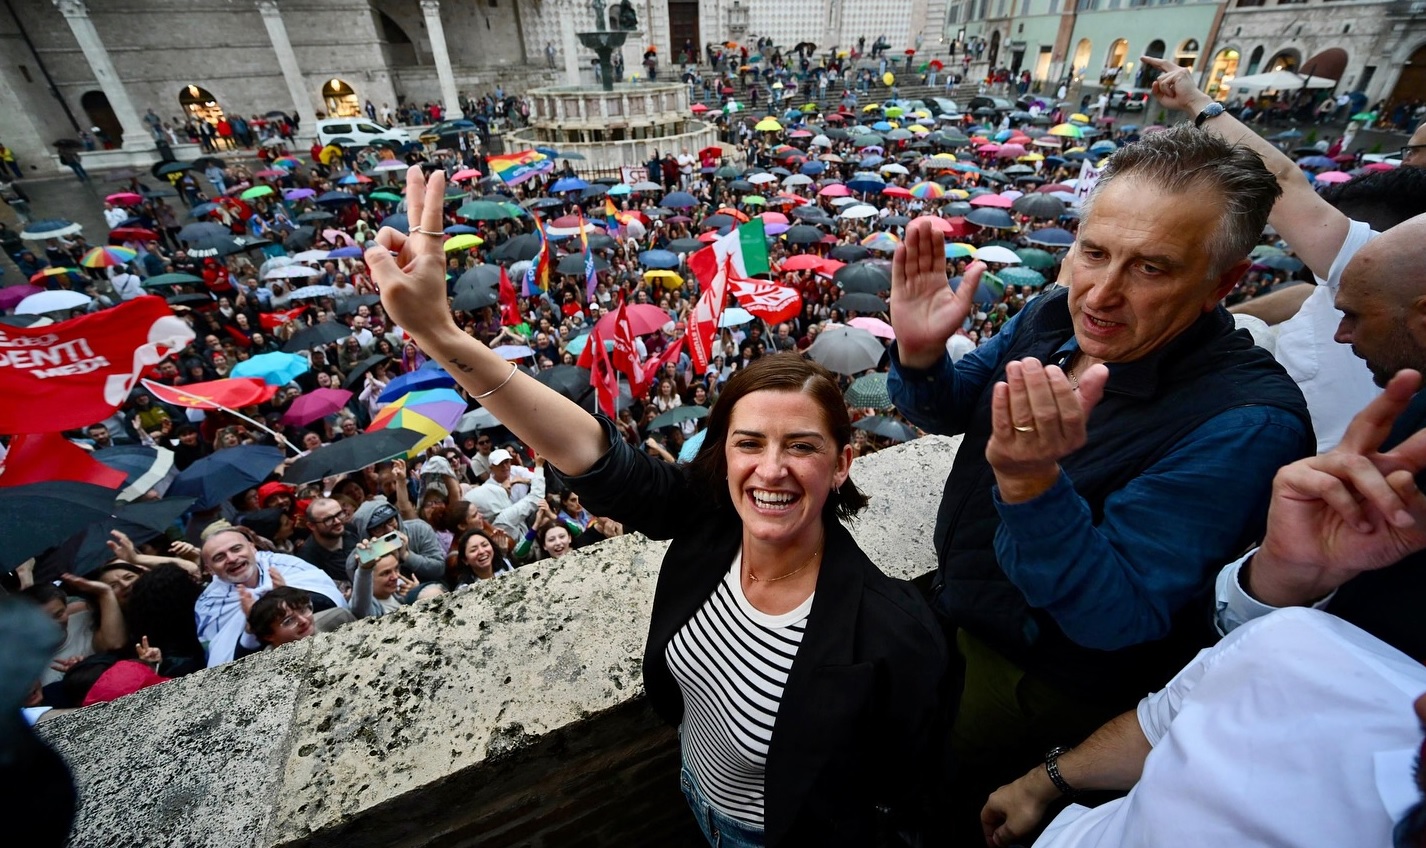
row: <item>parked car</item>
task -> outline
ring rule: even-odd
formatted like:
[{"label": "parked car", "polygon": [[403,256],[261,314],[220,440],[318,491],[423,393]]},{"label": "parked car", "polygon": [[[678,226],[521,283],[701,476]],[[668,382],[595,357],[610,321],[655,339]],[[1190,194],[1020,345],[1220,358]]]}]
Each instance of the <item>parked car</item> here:
[{"label": "parked car", "polygon": [[980,95],[972,98],[967,106],[967,110],[973,114],[982,109],[987,109],[997,113],[1007,113],[1015,110],[1016,106],[1009,100],[1003,98]]},{"label": "parked car", "polygon": [[1143,111],[1147,106],[1150,96],[1149,89],[1114,89],[1110,94],[1109,109],[1124,111]]},{"label": "parked car", "polygon": [[410,139],[405,130],[390,128],[364,118],[334,118],[317,121],[317,138],[324,146],[334,139],[347,139],[357,146],[364,146],[387,142],[406,144]]}]

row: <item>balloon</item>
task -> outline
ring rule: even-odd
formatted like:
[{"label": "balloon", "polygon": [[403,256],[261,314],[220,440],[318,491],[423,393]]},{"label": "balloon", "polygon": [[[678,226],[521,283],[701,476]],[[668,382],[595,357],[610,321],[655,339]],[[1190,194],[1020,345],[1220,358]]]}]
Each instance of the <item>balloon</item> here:
[{"label": "balloon", "polygon": [[895,76],[891,72],[887,72],[882,76],[883,81],[886,86],[890,86],[894,84],[895,80]]}]

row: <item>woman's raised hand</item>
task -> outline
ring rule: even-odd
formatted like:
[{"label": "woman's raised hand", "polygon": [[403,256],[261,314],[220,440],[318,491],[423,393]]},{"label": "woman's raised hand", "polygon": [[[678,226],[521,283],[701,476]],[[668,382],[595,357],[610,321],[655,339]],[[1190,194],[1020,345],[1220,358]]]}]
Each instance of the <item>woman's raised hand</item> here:
[{"label": "woman's raised hand", "polygon": [[402,233],[390,227],[382,227],[375,239],[375,245],[365,251],[366,264],[377,284],[385,310],[398,325],[417,338],[456,327],[446,302],[445,258],[443,247],[443,213],[445,177],[443,172],[434,172],[428,180],[419,166],[413,166],[408,173],[406,193],[408,218],[412,225],[410,233]]}]

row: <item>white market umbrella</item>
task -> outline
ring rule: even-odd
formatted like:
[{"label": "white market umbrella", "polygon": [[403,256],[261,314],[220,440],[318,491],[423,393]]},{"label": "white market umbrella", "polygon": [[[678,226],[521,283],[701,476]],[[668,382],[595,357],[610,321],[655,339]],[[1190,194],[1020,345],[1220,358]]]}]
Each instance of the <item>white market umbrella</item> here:
[{"label": "white market umbrella", "polygon": [[1287,91],[1304,88],[1318,89],[1335,87],[1339,81],[1323,77],[1305,76],[1288,70],[1270,72],[1235,78],[1224,83],[1234,89]]}]

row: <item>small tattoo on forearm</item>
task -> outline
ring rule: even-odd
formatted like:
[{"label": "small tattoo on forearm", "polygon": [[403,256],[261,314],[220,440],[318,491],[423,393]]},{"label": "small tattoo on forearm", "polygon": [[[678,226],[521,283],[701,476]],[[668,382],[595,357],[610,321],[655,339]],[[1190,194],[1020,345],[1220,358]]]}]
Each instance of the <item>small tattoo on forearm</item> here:
[{"label": "small tattoo on forearm", "polygon": [[451,360],[451,364],[462,372],[465,373],[471,373],[474,369],[470,366],[453,357]]}]

